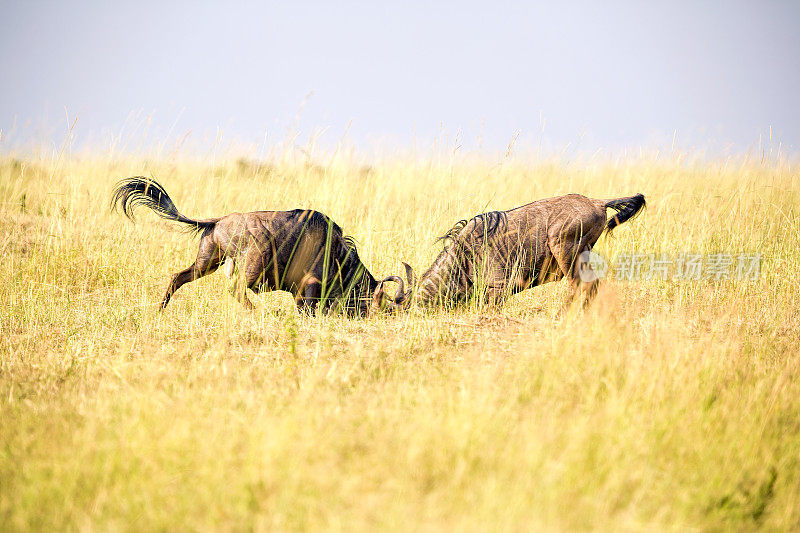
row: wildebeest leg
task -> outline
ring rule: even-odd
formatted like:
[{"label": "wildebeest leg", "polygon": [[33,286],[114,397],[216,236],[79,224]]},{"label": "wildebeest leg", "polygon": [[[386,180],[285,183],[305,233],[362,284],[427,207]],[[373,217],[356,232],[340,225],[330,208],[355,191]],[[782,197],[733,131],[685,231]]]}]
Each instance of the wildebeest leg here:
[{"label": "wildebeest leg", "polygon": [[222,259],[220,251],[209,234],[201,239],[196,260],[193,265],[175,275],[172,280],[161,303],[161,309],[166,307],[175,291],[183,285],[196,280],[206,275],[214,272],[218,267]]},{"label": "wildebeest leg", "polygon": [[234,279],[229,288],[230,294],[242,305],[249,310],[254,310],[255,306],[251,303],[246,294],[247,286],[243,281],[244,272],[237,267],[235,259],[232,257],[228,257],[222,265],[223,271],[226,276]]},{"label": "wildebeest leg", "polygon": [[500,286],[498,287],[487,287],[484,292],[484,302],[488,307],[492,308],[501,306],[505,301],[508,294],[507,288]]},{"label": "wildebeest leg", "polygon": [[300,289],[297,294],[295,300],[299,311],[304,314],[314,315],[315,314],[322,295],[322,287],[321,283],[316,277],[308,276],[302,281]]},{"label": "wildebeest leg", "polygon": [[247,290],[249,289],[256,294],[265,288],[268,290],[274,289],[273,278],[267,275],[264,265],[270,265],[271,257],[263,251],[257,243],[251,242],[247,248],[240,256],[237,260],[237,266],[239,270],[232,287],[231,292],[236,299],[248,310],[253,310],[257,307],[248,299]]},{"label": "wildebeest leg", "polygon": [[554,259],[563,276],[567,278],[568,286],[568,291],[567,296],[558,314],[568,309],[574,298],[578,288],[579,278],[573,275],[575,272],[572,265],[573,259],[573,251],[574,244],[567,241],[561,240],[554,243],[550,242],[550,249]]},{"label": "wildebeest leg", "polygon": [[476,278],[473,288],[480,292],[476,295],[483,304],[490,308],[498,307],[502,305],[508,295],[509,279],[515,276],[517,272],[514,268],[510,267],[505,257],[493,257],[485,258],[481,258],[477,268],[478,272]]},{"label": "wildebeest leg", "polygon": [[251,303],[247,296],[246,292],[248,287],[243,281],[241,274],[235,278],[230,290],[231,293],[236,299],[241,304],[248,310],[254,310],[255,306]]},{"label": "wildebeest leg", "polygon": [[579,293],[581,294],[584,308],[596,294],[599,280],[584,281],[581,279],[580,270],[582,265],[579,257],[580,253],[591,250],[591,245],[588,237],[584,237],[580,242],[576,243],[568,241],[563,241],[551,246],[552,252],[558,264],[568,281],[569,285],[568,295],[564,303],[564,308],[568,307]]}]

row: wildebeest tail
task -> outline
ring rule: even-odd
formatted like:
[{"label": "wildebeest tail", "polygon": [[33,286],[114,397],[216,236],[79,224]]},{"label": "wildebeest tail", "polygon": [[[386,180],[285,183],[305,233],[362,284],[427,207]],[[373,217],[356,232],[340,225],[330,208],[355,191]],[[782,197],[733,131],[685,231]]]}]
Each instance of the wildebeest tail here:
[{"label": "wildebeest tail", "polygon": [[181,214],[174,203],[165,190],[159,183],[152,179],[140,176],[134,176],[120,181],[115,188],[111,200],[112,208],[121,207],[122,213],[134,221],[133,212],[136,207],[143,206],[150,208],[159,216],[165,219],[180,222],[192,226],[191,231],[198,232],[214,226],[219,219],[194,220]]},{"label": "wildebeest tail", "polygon": [[617,213],[607,221],[606,227],[609,233],[617,226],[633,218],[640,213],[642,209],[646,206],[645,196],[640,193],[635,196],[608,200],[603,203],[604,207],[614,209]]}]

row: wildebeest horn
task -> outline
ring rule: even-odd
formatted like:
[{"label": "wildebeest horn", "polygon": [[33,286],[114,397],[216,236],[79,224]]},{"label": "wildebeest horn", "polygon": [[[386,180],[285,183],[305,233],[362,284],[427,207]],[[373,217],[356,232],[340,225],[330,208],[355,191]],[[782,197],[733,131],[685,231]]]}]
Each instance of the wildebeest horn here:
[{"label": "wildebeest horn", "polygon": [[393,299],[390,299],[389,303],[392,309],[398,309],[399,307],[395,302],[400,297],[399,295],[403,294],[404,288],[404,283],[401,277],[392,275],[387,277],[380,281],[373,294],[372,305],[372,309],[376,310],[380,309],[383,297],[385,291],[384,287],[384,283],[388,281],[393,281],[398,283],[398,289]]},{"label": "wildebeest horn", "polygon": [[406,276],[409,286],[409,291],[413,291],[417,285],[417,279],[412,268],[408,263],[402,262],[405,268]]},{"label": "wildebeest horn", "polygon": [[398,287],[394,297],[391,299],[397,304],[399,299],[401,302],[403,297],[405,293],[405,286],[404,281],[401,277],[392,275],[385,278],[381,281],[381,285],[382,284],[387,281],[393,281],[398,283]]}]

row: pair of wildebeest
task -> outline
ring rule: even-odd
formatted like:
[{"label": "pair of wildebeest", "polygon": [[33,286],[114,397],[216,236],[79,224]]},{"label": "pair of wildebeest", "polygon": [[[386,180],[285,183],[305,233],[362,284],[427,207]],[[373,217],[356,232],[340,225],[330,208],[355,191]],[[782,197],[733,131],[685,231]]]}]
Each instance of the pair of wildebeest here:
[{"label": "pair of wildebeest", "polygon": [[[409,265],[404,263],[409,290],[400,276],[388,276],[379,282],[361,262],[354,243],[330,217],[314,210],[266,211],[230,214],[224,217],[196,220],[182,215],[161,185],[154,180],[142,177],[133,177],[119,182],[112,196],[112,205],[119,206],[130,219],[137,204],[149,207],[163,218],[186,224],[201,237],[197,258],[193,264],[173,277],[161,304],[164,308],[176,290],[183,285],[215,271],[223,264],[227,275],[234,278],[233,293],[244,306],[253,308],[245,291],[284,290],[292,293],[301,312],[339,310],[350,315],[364,316],[381,309],[396,311],[408,308],[413,302],[424,307],[458,305],[474,297],[490,305],[498,305],[509,295],[546,282],[566,278],[571,284],[567,304],[580,292],[585,305],[595,295],[599,281],[594,274],[585,275],[586,256],[603,233],[632,218],[646,205],[643,194],[608,200],[597,200],[574,194],[541,200],[507,211],[491,211],[459,222],[442,237],[445,245],[433,263],[418,280]],[[397,282],[398,288],[393,298],[384,293],[384,284],[388,281]],[[606,218],[607,207],[617,212],[611,219]]]}]

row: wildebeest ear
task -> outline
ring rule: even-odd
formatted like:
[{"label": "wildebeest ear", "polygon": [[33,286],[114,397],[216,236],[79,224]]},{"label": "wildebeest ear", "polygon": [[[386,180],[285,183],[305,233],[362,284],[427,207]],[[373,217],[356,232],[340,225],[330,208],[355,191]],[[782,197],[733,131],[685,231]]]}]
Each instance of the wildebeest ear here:
[{"label": "wildebeest ear", "polygon": [[404,266],[406,274],[406,278],[409,285],[409,289],[412,290],[416,287],[417,283],[416,277],[412,268],[408,263],[402,262]]}]

